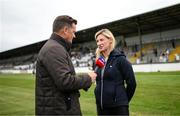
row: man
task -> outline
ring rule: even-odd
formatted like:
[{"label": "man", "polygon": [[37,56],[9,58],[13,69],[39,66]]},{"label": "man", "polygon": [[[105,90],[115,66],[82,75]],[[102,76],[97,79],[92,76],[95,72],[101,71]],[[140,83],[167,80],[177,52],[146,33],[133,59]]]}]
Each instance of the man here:
[{"label": "man", "polygon": [[38,55],[36,67],[36,103],[35,114],[38,115],[81,115],[81,113],[79,99],[80,96],[79,89],[83,89],[86,90],[91,86],[92,82],[94,82],[97,75],[93,72],[91,72],[86,75],[79,77],[76,76],[75,72],[69,53],[73,38],[75,38],[76,27],[77,21],[71,17],[70,16],[62,15],[64,16],[59,16],[54,20],[53,27],[53,32],[50,38],[41,49]]}]

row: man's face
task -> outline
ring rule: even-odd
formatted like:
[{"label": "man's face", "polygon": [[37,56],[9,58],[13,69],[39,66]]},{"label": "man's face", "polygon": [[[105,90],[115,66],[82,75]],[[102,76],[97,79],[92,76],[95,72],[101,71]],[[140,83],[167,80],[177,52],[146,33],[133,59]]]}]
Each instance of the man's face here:
[{"label": "man's face", "polygon": [[68,27],[66,33],[66,37],[67,41],[68,41],[72,43],[73,39],[73,38],[77,37],[75,35],[76,30],[76,26],[73,22],[72,27]]}]

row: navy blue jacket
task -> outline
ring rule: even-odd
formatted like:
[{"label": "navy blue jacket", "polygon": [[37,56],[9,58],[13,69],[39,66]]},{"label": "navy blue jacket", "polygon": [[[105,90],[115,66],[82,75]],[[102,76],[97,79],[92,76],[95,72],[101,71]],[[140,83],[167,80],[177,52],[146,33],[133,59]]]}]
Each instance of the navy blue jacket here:
[{"label": "navy blue jacket", "polygon": [[104,74],[101,75],[102,71],[102,69],[98,69],[97,71],[96,86],[95,90],[96,104],[100,107],[114,107],[124,105],[128,105],[135,91],[136,87],[136,82],[134,74],[131,63],[128,61],[123,53],[117,50],[113,50],[110,54],[105,66],[104,73]]}]

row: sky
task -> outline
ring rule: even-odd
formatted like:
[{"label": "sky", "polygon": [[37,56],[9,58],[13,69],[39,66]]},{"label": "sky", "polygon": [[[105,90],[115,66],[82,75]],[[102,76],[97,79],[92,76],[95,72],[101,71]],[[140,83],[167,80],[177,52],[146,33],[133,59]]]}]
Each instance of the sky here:
[{"label": "sky", "polygon": [[144,13],[162,8],[180,3],[180,0],[0,0],[0,52],[3,52],[9,50],[27,45],[45,40],[49,38],[52,32],[52,24],[55,18],[60,15],[68,15],[78,20],[77,31],[92,27],[117,20]]}]

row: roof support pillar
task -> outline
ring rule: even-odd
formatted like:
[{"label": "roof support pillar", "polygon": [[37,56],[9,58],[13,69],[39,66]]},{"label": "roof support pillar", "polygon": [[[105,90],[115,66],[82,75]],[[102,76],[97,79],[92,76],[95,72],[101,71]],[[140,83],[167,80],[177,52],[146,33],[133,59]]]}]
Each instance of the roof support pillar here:
[{"label": "roof support pillar", "polygon": [[140,24],[137,22],[136,23],[138,31],[139,40],[140,50],[140,59],[142,62],[142,55],[143,57],[142,52],[142,32]]}]

